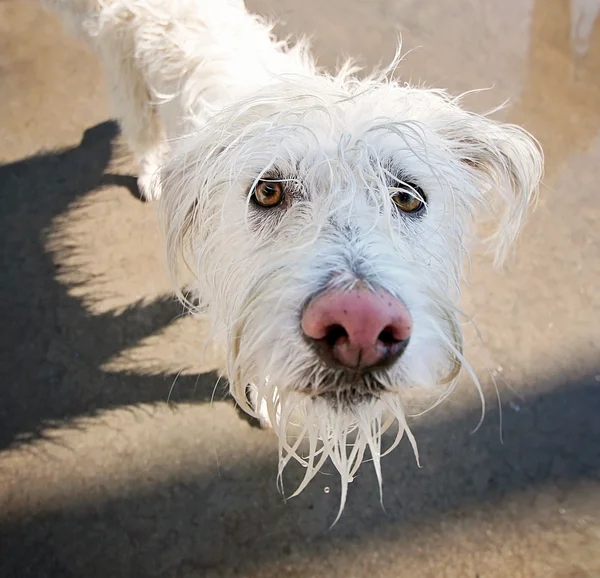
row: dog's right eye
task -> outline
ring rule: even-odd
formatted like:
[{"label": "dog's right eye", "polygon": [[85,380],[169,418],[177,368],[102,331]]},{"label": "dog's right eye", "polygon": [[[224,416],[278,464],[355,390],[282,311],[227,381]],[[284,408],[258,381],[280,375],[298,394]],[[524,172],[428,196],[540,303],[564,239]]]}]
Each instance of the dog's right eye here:
[{"label": "dog's right eye", "polygon": [[284,200],[284,193],[282,183],[273,181],[259,181],[254,188],[251,199],[258,205],[264,208],[272,208],[277,206]]}]

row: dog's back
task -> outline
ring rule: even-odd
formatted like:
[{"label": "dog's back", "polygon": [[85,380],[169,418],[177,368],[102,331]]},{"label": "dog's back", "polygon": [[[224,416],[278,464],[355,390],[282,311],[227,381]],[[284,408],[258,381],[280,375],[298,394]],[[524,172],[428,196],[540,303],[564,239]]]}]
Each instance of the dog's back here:
[{"label": "dog's back", "polygon": [[[243,0],[40,0],[47,6],[61,14],[64,20],[78,35],[87,39],[102,60],[113,88],[128,81],[132,75],[141,76],[152,101],[158,106],[178,98],[182,99],[174,114],[180,119],[185,116],[202,117],[204,108],[222,108],[228,100],[237,101],[241,95],[269,82],[273,76],[281,74],[312,74],[312,62],[307,58],[303,42],[290,50],[284,42],[274,42],[270,26],[258,17],[247,13]],[[168,119],[165,128],[168,137],[180,135],[179,120]]]}]

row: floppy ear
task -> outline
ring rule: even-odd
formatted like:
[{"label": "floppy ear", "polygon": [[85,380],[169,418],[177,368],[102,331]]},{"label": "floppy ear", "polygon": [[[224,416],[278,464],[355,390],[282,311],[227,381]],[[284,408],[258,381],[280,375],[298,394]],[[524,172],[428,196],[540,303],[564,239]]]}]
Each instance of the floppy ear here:
[{"label": "floppy ear", "polygon": [[184,153],[170,158],[160,169],[160,176],[162,192],[159,199],[158,210],[159,219],[166,243],[166,260],[169,273],[178,299],[193,310],[195,308],[180,288],[188,279],[189,274],[194,275],[194,267],[191,261],[192,249],[194,241],[194,229],[197,223],[199,207],[199,203],[194,175],[189,168],[192,164]]},{"label": "floppy ear", "polygon": [[[198,132],[178,142],[172,154],[160,169],[160,180],[162,192],[159,200],[158,213],[166,244],[166,253],[167,267],[176,288],[189,284],[189,274],[194,278],[198,274],[196,259],[205,240],[207,222],[218,217],[209,212],[211,195],[219,192],[224,180],[218,175],[227,174],[223,167],[222,153],[226,150],[224,146],[212,144],[214,140]],[[184,304],[197,311],[199,305],[195,305],[178,289],[175,294]],[[194,295],[194,300],[200,299],[200,295]]]},{"label": "floppy ear", "polygon": [[475,181],[475,185],[479,191],[494,223],[494,231],[486,240],[492,245],[496,264],[501,264],[504,260],[519,234],[530,206],[535,202],[543,171],[543,153],[539,144],[535,138],[522,128],[516,125],[499,123],[478,115],[466,113],[464,117],[448,128],[447,134],[450,138],[451,147],[461,162],[467,165]]}]

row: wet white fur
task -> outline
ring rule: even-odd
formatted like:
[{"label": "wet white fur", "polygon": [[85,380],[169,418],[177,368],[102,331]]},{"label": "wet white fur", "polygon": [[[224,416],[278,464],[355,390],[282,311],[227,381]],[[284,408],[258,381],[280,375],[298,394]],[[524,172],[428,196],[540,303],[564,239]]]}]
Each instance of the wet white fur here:
[{"label": "wet white fur", "polygon": [[[368,449],[381,482],[382,433],[393,426],[398,430],[395,445],[408,430],[402,402],[405,388],[444,386],[443,392],[451,392],[463,360],[457,307],[463,262],[478,222],[484,219],[495,225],[490,238],[500,262],[517,236],[542,176],[542,155],[535,141],[523,129],[468,112],[443,91],[410,87],[390,79],[393,69],[359,80],[349,64],[334,76],[318,71],[303,42],[293,47],[274,41],[269,25],[249,14],[240,0],[54,0],[95,48],[105,66],[124,133],[141,164],[140,184],[148,197],[161,197],[160,212],[165,229],[168,260],[178,287],[181,262],[185,262],[194,274],[194,293],[227,354],[227,373],[233,395],[242,408],[273,426],[280,444],[280,474],[291,459],[307,468],[299,492],[329,458],[342,476],[342,510],[348,486]],[[406,302],[414,321],[413,335],[405,353],[392,368],[378,373],[376,393],[344,404],[345,379],[325,369],[300,334],[299,316],[309,297],[328,287],[350,288],[359,279],[375,288],[382,288]],[[289,204],[284,208],[262,211],[249,200],[252,187],[259,178],[275,174],[286,182]],[[420,219],[397,213],[390,193],[408,182],[418,184],[425,192],[427,211]],[[330,391],[328,399],[316,394]]]}]

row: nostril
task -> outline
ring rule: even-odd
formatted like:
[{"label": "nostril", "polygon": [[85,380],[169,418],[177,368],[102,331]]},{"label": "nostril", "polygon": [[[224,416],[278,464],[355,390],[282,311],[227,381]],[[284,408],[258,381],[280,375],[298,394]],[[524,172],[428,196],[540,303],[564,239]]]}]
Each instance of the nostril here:
[{"label": "nostril", "polygon": [[342,340],[348,340],[348,334],[345,328],[338,324],[334,324],[327,328],[325,338],[324,336],[324,341],[332,348]]},{"label": "nostril", "polygon": [[385,345],[391,346],[397,344],[402,340],[397,339],[394,335],[394,330],[392,326],[386,326],[380,333],[377,340]]}]

